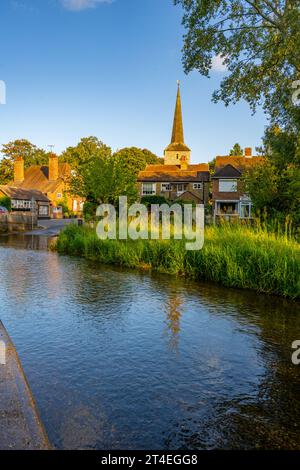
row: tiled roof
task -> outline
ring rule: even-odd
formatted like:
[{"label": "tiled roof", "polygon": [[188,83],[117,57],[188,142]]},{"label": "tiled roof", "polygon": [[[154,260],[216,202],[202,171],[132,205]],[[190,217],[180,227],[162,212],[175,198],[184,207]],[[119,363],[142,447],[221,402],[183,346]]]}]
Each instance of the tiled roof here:
[{"label": "tiled roof", "polygon": [[198,192],[191,189],[189,190],[188,190],[182,193],[175,201],[178,200],[184,200],[184,195],[188,194],[188,193],[192,195],[199,200],[201,200],[201,197],[199,193]]},{"label": "tiled roof", "polygon": [[230,164],[225,165],[227,166],[217,168],[212,178],[238,178],[240,177],[242,173],[241,171]]},{"label": "tiled roof", "polygon": [[167,147],[166,147],[165,151],[183,151],[190,152],[190,148],[186,145],[183,143],[172,143]]},{"label": "tiled roof", "polygon": [[149,181],[150,182],[154,182],[158,181],[165,182],[176,182],[209,181],[209,168],[208,164],[195,164],[193,165],[188,165],[186,170],[181,169],[180,166],[174,165],[148,165],[145,170],[140,172],[138,176],[138,181],[143,182]]},{"label": "tiled roof", "polygon": [[265,158],[261,156],[253,156],[248,158],[243,156],[217,156],[216,159],[216,165],[215,163],[216,168],[223,167],[229,164],[230,165],[234,166],[236,168],[243,170],[243,169],[265,161]]},{"label": "tiled roof", "polygon": [[8,186],[0,186],[0,191],[7,196],[12,199],[23,200],[32,200],[33,197],[36,201],[43,202],[50,202],[50,200],[40,191],[34,190],[30,190],[22,189],[18,187]]},{"label": "tiled roof", "polygon": [[10,183],[13,185],[20,188],[25,189],[32,189],[40,191],[44,193],[54,193],[59,187],[62,181],[70,177],[71,172],[70,165],[66,163],[61,163],[63,164],[59,164],[59,179],[55,181],[49,181],[49,170],[48,166],[32,166],[25,170],[25,177],[23,182],[19,183]]}]

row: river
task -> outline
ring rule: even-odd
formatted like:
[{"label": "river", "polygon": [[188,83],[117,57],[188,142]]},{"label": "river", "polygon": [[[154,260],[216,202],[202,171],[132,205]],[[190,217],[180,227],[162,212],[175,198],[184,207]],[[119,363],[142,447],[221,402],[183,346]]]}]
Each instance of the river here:
[{"label": "river", "polygon": [[274,297],[220,287],[159,274],[154,274],[96,265],[85,260],[61,256],[46,250],[48,242],[46,237],[17,236],[0,238],[0,317],[16,346],[51,442],[55,448],[64,449],[205,449],[300,448],[300,367],[291,364],[292,342],[300,338],[300,304]]}]

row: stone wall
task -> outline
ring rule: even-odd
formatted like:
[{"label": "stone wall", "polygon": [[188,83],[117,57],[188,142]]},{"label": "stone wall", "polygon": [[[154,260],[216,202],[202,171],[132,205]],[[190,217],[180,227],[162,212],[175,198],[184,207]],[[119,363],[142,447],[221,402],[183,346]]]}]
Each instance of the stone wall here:
[{"label": "stone wall", "polygon": [[34,228],[37,227],[37,216],[35,215],[32,217],[32,214],[27,212],[14,212],[16,213],[0,214],[0,233],[9,232],[18,232],[30,230],[32,229],[32,220],[33,218],[33,224]]}]

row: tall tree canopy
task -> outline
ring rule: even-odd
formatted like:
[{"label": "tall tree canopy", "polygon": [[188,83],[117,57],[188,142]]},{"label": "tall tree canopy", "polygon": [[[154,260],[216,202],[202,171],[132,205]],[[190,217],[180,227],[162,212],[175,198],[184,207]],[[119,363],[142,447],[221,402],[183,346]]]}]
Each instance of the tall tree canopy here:
[{"label": "tall tree canopy", "polygon": [[249,103],[253,111],[261,104],[272,120],[283,126],[299,126],[300,120],[300,108],[293,105],[291,98],[294,91],[292,87],[293,82],[300,79],[300,0],[174,0],[175,4],[181,4],[184,10],[183,23],[187,31],[184,40],[184,54],[183,59],[185,71],[189,72],[195,69],[205,76],[209,76],[214,57],[221,57],[228,68],[228,72],[223,79],[219,90],[215,91],[213,97],[214,101],[224,100],[225,104],[234,103],[243,98]]},{"label": "tall tree canopy", "polygon": [[90,136],[81,139],[77,145],[73,147],[69,147],[63,152],[61,156],[61,160],[68,163],[75,169],[80,168],[87,163],[97,157],[101,158],[107,156],[111,156],[111,148],[107,146],[95,136]]},{"label": "tall tree canopy", "polygon": [[111,156],[103,155],[101,157],[97,156],[90,159],[88,163],[82,165],[76,175],[74,174],[71,179],[71,191],[75,194],[82,196],[89,202],[98,204],[106,203],[117,204],[119,196],[127,196],[130,203],[135,202],[137,195],[136,179],[134,174],[123,166],[123,162]]},{"label": "tall tree canopy", "polygon": [[0,162],[0,184],[5,184],[13,179],[13,165],[16,158],[20,156],[24,158],[24,164],[25,168],[34,165],[43,165],[48,163],[49,156],[47,152],[33,144],[26,139],[19,139],[3,145],[1,151],[3,157]]},{"label": "tall tree canopy", "polygon": [[242,156],[244,152],[239,143],[236,143],[230,151],[229,155],[232,156]]},{"label": "tall tree canopy", "polygon": [[262,210],[267,209],[268,216],[284,221],[288,215],[300,237],[300,153],[299,136],[292,132],[282,131],[276,126],[267,129],[264,139],[264,147],[266,151],[266,160],[263,164],[251,167],[244,173],[243,178],[246,192],[250,195],[256,209]]},{"label": "tall tree canopy", "polygon": [[137,177],[138,172],[145,169],[146,165],[151,164],[155,164],[162,163],[162,159],[158,157],[150,151],[146,149],[141,149],[135,147],[125,148],[118,151],[114,154],[114,157],[121,162],[122,162],[125,167]]}]

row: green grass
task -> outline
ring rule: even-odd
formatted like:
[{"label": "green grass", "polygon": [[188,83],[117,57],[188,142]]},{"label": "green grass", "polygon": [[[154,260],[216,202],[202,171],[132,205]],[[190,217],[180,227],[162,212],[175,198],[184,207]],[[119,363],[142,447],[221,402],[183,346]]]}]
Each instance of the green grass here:
[{"label": "green grass", "polygon": [[255,290],[260,292],[278,295],[296,300],[300,298],[300,245],[286,234],[271,233],[260,227],[254,228],[238,225],[226,225],[208,227],[205,231],[205,241],[203,249],[198,251],[185,251],[185,242],[176,240],[164,241],[139,240],[137,241],[99,240],[94,230],[88,227],[69,226],[60,234],[56,246],[58,253],[79,256],[102,263],[111,264],[132,268],[151,269],[161,272],[176,275],[184,275],[194,279],[212,281],[227,287],[232,287]]}]

